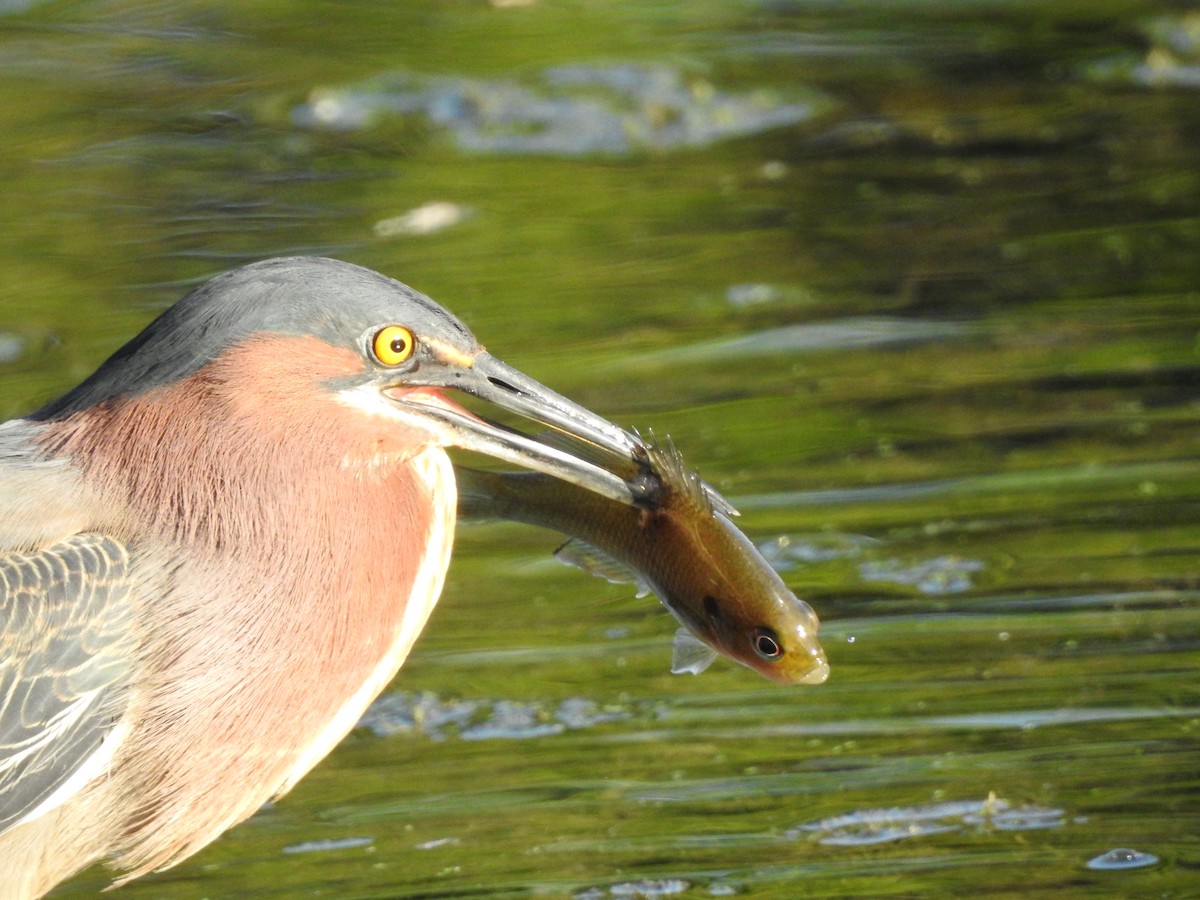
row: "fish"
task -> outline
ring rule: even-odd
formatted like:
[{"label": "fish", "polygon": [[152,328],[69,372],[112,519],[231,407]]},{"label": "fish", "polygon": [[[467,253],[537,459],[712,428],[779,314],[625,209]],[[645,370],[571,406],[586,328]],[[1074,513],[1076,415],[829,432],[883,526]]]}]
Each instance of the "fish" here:
[{"label": "fish", "polygon": [[755,546],[730,519],[736,510],[687,466],[672,441],[645,441],[636,504],[623,503],[540,473],[485,471],[456,466],[460,515],[471,518],[501,518],[544,527],[564,533],[569,538],[554,554],[562,561],[614,582],[635,582],[641,596],[653,592],[680,623],[672,645],[672,672],[700,674],[721,654],[780,684],[821,684],[829,677],[829,666],[818,637],[819,619],[811,606],[794,595]]}]

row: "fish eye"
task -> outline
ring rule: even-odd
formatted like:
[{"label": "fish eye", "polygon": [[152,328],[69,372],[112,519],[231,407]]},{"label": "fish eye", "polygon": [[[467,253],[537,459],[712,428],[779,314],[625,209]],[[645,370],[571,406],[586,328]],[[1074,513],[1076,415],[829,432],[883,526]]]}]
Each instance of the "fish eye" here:
[{"label": "fish eye", "polygon": [[783,656],[784,650],[774,631],[765,627],[760,627],[755,630],[752,636],[752,644],[756,653],[765,660],[776,661]]},{"label": "fish eye", "polygon": [[409,359],[415,348],[415,341],[412,333],[408,328],[398,325],[389,325],[379,330],[374,336],[371,343],[371,350],[376,359],[385,366],[391,367],[400,365]]},{"label": "fish eye", "polygon": [[703,601],[703,605],[706,613],[711,619],[715,619],[719,617],[721,612],[720,603],[715,597],[709,595],[704,597]]}]

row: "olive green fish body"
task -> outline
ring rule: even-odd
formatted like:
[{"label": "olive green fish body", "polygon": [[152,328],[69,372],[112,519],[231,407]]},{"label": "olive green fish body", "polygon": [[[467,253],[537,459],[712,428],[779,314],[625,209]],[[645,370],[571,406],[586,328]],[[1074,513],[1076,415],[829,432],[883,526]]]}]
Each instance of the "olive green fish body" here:
[{"label": "olive green fish body", "polygon": [[761,554],[724,513],[696,474],[687,471],[672,445],[647,447],[647,466],[661,484],[644,508],[619,503],[561,480],[535,473],[503,474],[460,470],[460,509],[467,515],[496,516],[551,528],[572,537],[557,553],[561,559],[613,580],[633,580],[655,593],[692,637],[676,637],[674,670],[700,672],[718,652],[781,683],[821,683],[829,671],[817,637],[818,619],[809,605],[796,598]]}]

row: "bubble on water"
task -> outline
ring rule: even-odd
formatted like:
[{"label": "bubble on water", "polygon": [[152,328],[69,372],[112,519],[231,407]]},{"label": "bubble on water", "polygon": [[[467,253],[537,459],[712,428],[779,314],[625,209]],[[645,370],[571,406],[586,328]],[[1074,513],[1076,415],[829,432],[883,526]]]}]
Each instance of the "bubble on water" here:
[{"label": "bubble on water", "polygon": [[1138,868],[1154,865],[1159,862],[1159,858],[1152,854],[1129,848],[1115,848],[1088,861],[1087,868],[1095,870],[1118,870]]},{"label": "bubble on water", "polygon": [[422,75],[405,71],[379,76],[354,87],[314,89],[306,102],[292,110],[293,123],[303,128],[345,132],[365,129],[382,120],[398,116],[422,116],[435,127],[448,130],[461,149],[476,152],[570,156],[593,154],[626,155],[647,149],[664,150],[686,147],[700,147],[810,120],[833,104],[814,91],[793,87],[786,98],[761,91],[748,93],[722,88],[668,66],[615,65],[607,66],[572,65],[549,68],[518,81]]},{"label": "bubble on water", "polygon": [[726,289],[726,300],[734,307],[745,307],[773,302],[779,300],[780,292],[775,286],[763,283],[733,284]]},{"label": "bubble on water", "polygon": [[612,884],[606,889],[602,887],[592,887],[573,894],[574,900],[600,900],[607,897],[654,898],[679,894],[686,891],[693,885],[684,879],[672,878],[663,879],[646,879]]},{"label": "bubble on water", "polygon": [[687,890],[692,885],[687,880],[675,878],[652,879],[614,884],[609,889],[609,893],[613,896],[622,897],[649,898],[679,894]]},{"label": "bubble on water", "polygon": [[464,740],[513,739],[539,738],[633,718],[634,710],[622,704],[599,704],[587,698],[568,698],[553,707],[550,703],[501,700],[457,700],[443,699],[430,692],[417,693],[398,692],[378,697],[358,723],[383,737],[406,733],[421,735],[437,741],[455,737]]},{"label": "bubble on water", "polygon": [[757,545],[764,558],[778,571],[782,572],[809,565],[861,556],[867,550],[879,545],[880,541],[866,536],[854,534],[833,533],[829,534],[782,534],[773,539],[761,542]]},{"label": "bubble on water", "polygon": [[288,854],[294,854],[318,852],[327,852],[369,846],[373,843],[373,838],[367,837],[352,837],[348,838],[312,841],[283,847],[281,852]]},{"label": "bubble on water", "polygon": [[461,839],[456,837],[446,837],[426,841],[415,845],[415,849],[422,850],[431,850],[449,846],[455,846],[461,844]]},{"label": "bubble on water", "polygon": [[851,847],[870,845],[954,832],[983,831],[1015,831],[1038,830],[1062,827],[1066,816],[1061,809],[1031,805],[1016,807],[992,793],[981,801],[952,801],[904,807],[859,810],[796,826],[786,831],[789,838],[813,837],[822,845]]},{"label": "bubble on water", "polygon": [[14,361],[20,357],[24,350],[24,341],[19,337],[15,335],[6,333],[0,333],[0,363],[6,363]]},{"label": "bubble on water", "polygon": [[447,201],[435,201],[417,207],[397,216],[381,220],[375,223],[373,230],[377,237],[414,236],[429,235],[461,223],[471,215],[472,211],[469,207]]},{"label": "bubble on water", "polygon": [[535,704],[523,702],[500,700],[493,704],[491,716],[487,721],[464,728],[460,733],[460,737],[465,740],[478,740],[499,738],[516,739],[525,739],[557,734],[565,730],[565,725],[560,722],[548,721],[545,712]]},{"label": "bubble on water", "polygon": [[895,559],[865,562],[859,565],[859,575],[864,581],[879,582],[889,582],[914,587],[922,593],[929,595],[942,595],[960,593],[970,590],[973,586],[973,575],[985,569],[983,561],[967,558],[947,555],[911,563]]}]

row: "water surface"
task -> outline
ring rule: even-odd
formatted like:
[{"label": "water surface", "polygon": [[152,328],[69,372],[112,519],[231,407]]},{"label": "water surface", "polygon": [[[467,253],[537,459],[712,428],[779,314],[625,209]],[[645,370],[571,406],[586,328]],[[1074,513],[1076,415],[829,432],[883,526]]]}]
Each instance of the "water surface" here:
[{"label": "water surface", "polygon": [[[5,415],[21,414],[72,385],[188,286],[240,262],[296,251],[333,254],[386,271],[448,304],[504,359],[623,424],[670,434],[693,464],[743,510],[742,525],[821,615],[833,676],[820,688],[782,689],[728,663],[695,677],[668,674],[672,621],[652,600],[555,564],[556,536],[513,525],[464,526],[443,600],[401,677],[356,732],[291,794],[180,867],[122,888],[121,897],[752,897],[1193,896],[1198,892],[1200,504],[1200,278],[1200,20],[1162,2],[829,3],[696,0],[661,3],[135,3],[116,0],[0,5],[0,377]],[[95,869],[59,889],[62,897],[93,896],[107,878]]]}]

